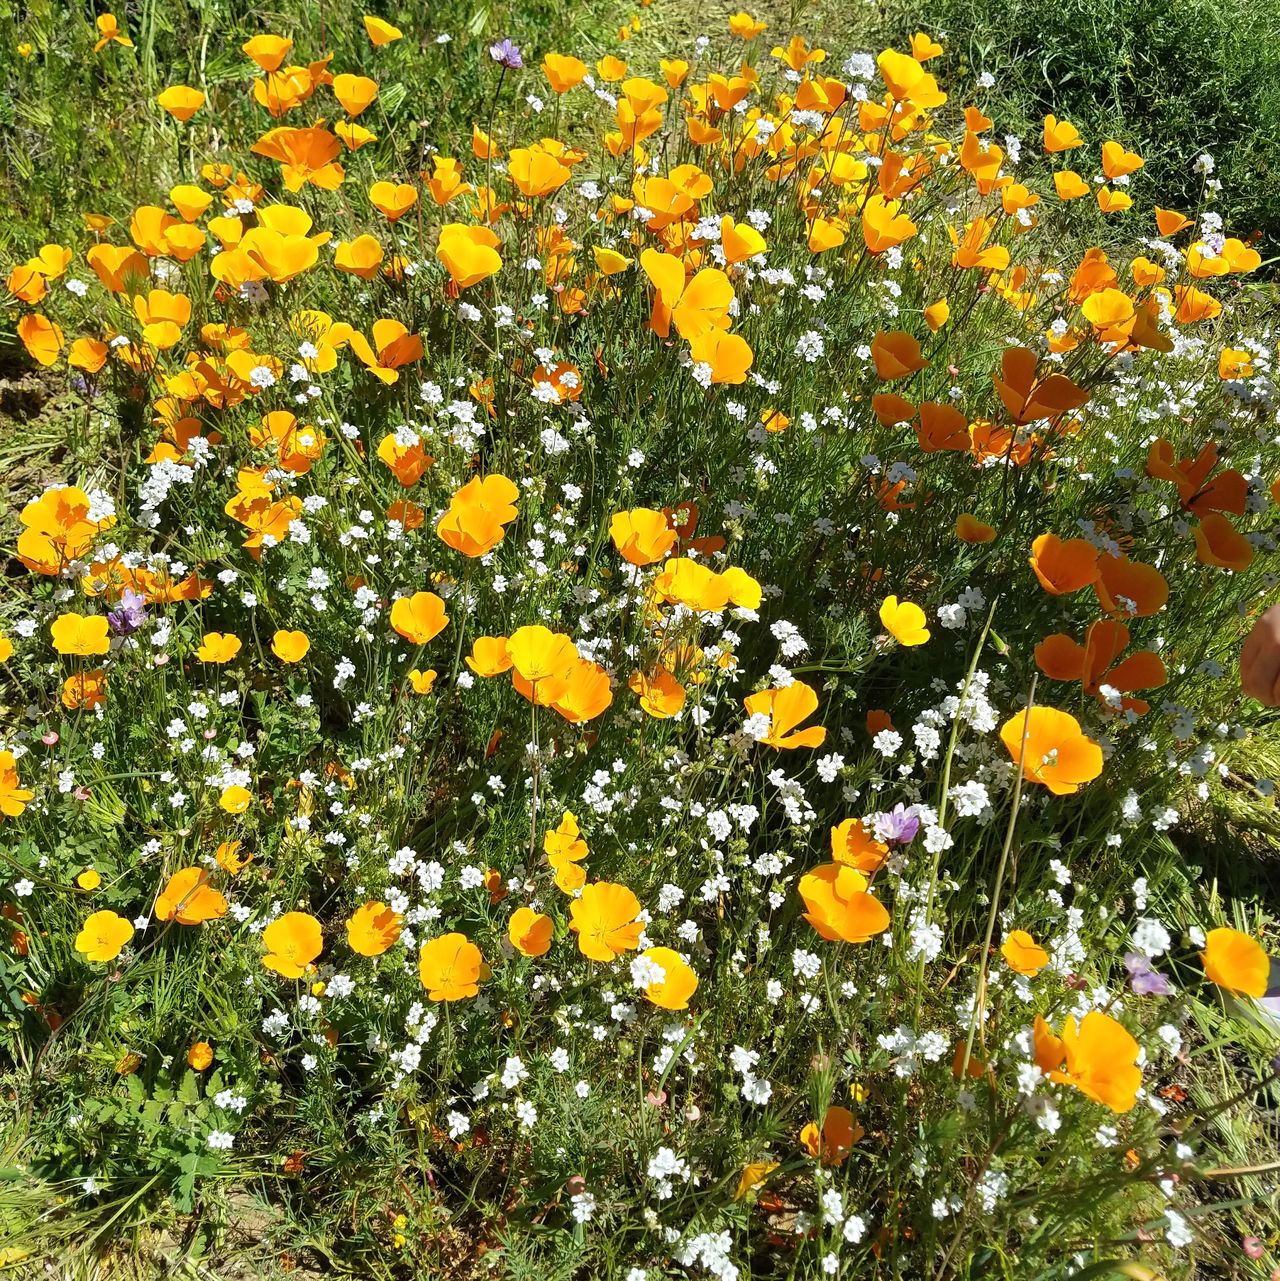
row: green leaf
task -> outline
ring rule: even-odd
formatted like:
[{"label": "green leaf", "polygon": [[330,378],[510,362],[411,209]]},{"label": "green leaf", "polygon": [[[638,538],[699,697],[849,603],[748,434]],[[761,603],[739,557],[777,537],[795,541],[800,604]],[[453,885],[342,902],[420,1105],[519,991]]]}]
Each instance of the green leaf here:
[{"label": "green leaf", "polygon": [[188,1069],[185,1074],[177,1092],[177,1099],[183,1103],[194,1105],[200,1101],[199,1081],[194,1071]]}]

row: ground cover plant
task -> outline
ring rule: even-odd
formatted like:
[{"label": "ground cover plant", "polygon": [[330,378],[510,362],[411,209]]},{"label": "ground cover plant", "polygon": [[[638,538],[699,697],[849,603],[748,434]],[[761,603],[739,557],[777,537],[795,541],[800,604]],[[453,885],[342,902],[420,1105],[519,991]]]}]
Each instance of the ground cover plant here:
[{"label": "ground cover plant", "polygon": [[[22,1273],[620,1278],[1274,1276],[1278,1038],[1266,867],[1279,762],[1264,714],[1238,692],[1241,639],[1272,598],[1280,464],[1268,244],[1226,222],[1214,155],[1185,155],[1186,198],[1166,205],[1137,139],[1046,114],[1022,137],[993,117],[994,78],[977,69],[940,79],[946,45],[920,28],[888,49],[836,45],[798,18],[737,12],[703,36],[665,47],[641,15],[584,14],[585,36],[555,11],[513,34],[333,7],[303,14],[95,13],[69,56],[46,12],[14,31],[20,99],[118,128],[103,157],[152,141],[109,191],[92,189],[92,158],[38,132],[4,270],[15,363],[62,406],[60,452],[19,439],[0,635],[0,991],[0,1263]],[[138,85],[137,111],[97,113]]]}]

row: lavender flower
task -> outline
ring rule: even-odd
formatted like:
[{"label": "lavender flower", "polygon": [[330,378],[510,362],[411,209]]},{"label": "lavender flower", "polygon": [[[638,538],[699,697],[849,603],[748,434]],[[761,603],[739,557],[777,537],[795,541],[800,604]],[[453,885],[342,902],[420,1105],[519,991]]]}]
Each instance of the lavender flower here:
[{"label": "lavender flower", "polygon": [[914,839],[919,829],[920,821],[913,807],[909,809],[900,803],[890,812],[879,812],[871,816],[877,840],[890,844],[910,844]]},{"label": "lavender flower", "polygon": [[515,70],[523,67],[522,55],[518,47],[507,37],[489,46],[490,57],[507,69]]},{"label": "lavender flower", "polygon": [[125,587],[116,609],[108,612],[108,624],[117,635],[127,636],[138,630],[146,622],[145,597]]},{"label": "lavender flower", "polygon": [[1129,973],[1131,990],[1137,995],[1171,996],[1174,992],[1173,986],[1167,976],[1152,969],[1149,958],[1138,952],[1128,952],[1124,958],[1125,966]]}]

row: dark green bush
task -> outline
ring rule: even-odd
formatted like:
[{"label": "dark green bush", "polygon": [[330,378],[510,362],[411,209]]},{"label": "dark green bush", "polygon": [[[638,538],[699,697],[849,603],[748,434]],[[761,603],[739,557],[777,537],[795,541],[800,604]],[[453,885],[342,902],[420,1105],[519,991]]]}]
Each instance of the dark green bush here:
[{"label": "dark green bush", "polygon": [[1082,172],[1097,164],[1098,142],[1111,136],[1142,152],[1147,164],[1139,179],[1157,203],[1184,209],[1196,204],[1202,179],[1191,163],[1205,149],[1214,157],[1223,188],[1216,203],[1232,232],[1246,238],[1261,232],[1265,259],[1280,241],[1280,5],[1273,0],[930,0],[928,4],[895,2],[884,14],[884,35],[899,44],[921,27],[943,39],[945,80],[954,85],[988,70],[998,82],[982,99],[999,132],[1019,133],[1037,152],[1042,117],[1049,110],[1076,123],[1091,145],[1088,153],[1076,152]]}]

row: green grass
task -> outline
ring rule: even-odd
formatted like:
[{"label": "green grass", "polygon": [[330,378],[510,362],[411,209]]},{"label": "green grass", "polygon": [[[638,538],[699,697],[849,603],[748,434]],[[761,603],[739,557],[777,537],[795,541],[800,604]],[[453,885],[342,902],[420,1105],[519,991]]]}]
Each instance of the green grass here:
[{"label": "green grass", "polygon": [[886,34],[900,40],[922,25],[945,38],[947,71],[966,80],[988,71],[997,82],[982,102],[1001,132],[1015,133],[1034,145],[1046,112],[1071,120],[1089,137],[1114,136],[1146,157],[1139,186],[1149,203],[1182,209],[1198,204],[1202,179],[1190,163],[1205,150],[1214,157],[1223,193],[1218,206],[1238,235],[1261,238],[1273,260],[1280,237],[1280,215],[1272,195],[1280,179],[1280,10],[1242,0],[1193,0],[1172,5],[1150,0],[936,0],[926,13],[903,6],[892,8]]}]

